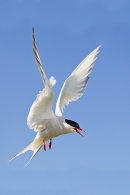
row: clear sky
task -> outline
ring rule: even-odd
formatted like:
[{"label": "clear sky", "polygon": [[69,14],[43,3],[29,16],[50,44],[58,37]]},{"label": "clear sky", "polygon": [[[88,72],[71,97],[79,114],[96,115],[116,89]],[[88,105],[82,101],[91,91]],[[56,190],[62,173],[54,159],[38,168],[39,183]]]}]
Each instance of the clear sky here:
[{"label": "clear sky", "polygon": [[[0,195],[34,195],[38,194],[55,195],[130,195],[130,0],[68,0],[0,0],[0,86],[1,90],[0,99],[1,138],[0,145],[1,158],[0,163]],[[35,27],[35,34],[39,51],[44,69],[48,77],[53,76],[57,79],[57,83],[54,89],[55,93],[54,109],[58,95],[64,81],[81,61],[94,49],[102,43],[102,47],[89,80],[87,88],[83,96],[76,102],[71,103],[66,109],[64,113],[66,118],[77,121],[83,129],[87,132],[83,138],[77,134],[69,134],[53,139],[53,145],[52,149],[45,152],[42,149],[24,170],[23,167],[31,156],[31,151],[24,154],[9,163],[7,161],[31,142],[34,138],[36,134],[33,130],[29,130],[26,123],[26,119],[31,105],[35,99],[38,92],[43,89],[43,84],[35,62],[32,50],[32,27]]]}]

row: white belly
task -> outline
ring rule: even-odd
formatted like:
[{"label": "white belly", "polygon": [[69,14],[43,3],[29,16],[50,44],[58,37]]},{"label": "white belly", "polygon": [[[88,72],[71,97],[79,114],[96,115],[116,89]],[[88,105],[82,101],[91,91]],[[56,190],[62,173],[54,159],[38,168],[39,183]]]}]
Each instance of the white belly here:
[{"label": "white belly", "polygon": [[72,133],[73,131],[71,129],[67,128],[69,126],[65,123],[64,122],[64,118],[54,117],[56,118],[50,119],[50,120],[47,124],[45,129],[40,131],[38,131],[37,137],[45,141],[46,141],[53,138],[61,135],[64,134]]}]

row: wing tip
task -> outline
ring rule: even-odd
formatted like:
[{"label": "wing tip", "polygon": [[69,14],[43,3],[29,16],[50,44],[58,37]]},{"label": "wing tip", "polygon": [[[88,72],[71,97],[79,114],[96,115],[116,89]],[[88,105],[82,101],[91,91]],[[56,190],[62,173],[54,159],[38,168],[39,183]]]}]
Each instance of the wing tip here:
[{"label": "wing tip", "polygon": [[97,50],[97,52],[99,52],[101,47],[102,47],[102,44],[101,44],[96,48]]},{"label": "wing tip", "polygon": [[32,27],[32,32],[34,35],[34,27]]}]

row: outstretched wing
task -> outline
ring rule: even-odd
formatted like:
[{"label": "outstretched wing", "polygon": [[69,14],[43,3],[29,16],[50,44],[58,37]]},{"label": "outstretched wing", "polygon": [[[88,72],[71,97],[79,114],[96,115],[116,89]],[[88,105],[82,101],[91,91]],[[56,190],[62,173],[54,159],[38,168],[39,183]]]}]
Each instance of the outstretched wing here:
[{"label": "outstretched wing", "polygon": [[44,124],[44,120],[46,121],[51,118],[55,115],[54,114],[52,110],[52,105],[54,97],[53,91],[52,88],[55,85],[56,81],[53,76],[52,78],[51,76],[50,80],[48,80],[46,75],[42,67],[42,65],[39,54],[38,53],[38,49],[37,47],[35,38],[34,33],[34,27],[32,31],[33,43],[33,50],[36,62],[40,73],[45,87],[42,91],[39,92],[36,99],[32,105],[29,112],[27,119],[27,124],[30,129],[41,130],[44,128],[46,122]]},{"label": "outstretched wing", "polygon": [[62,115],[61,111],[62,109],[62,112],[65,107],[65,105],[68,105],[71,101],[75,101],[82,96],[86,87],[88,79],[94,65],[94,63],[97,58],[98,57],[96,57],[99,52],[99,48],[102,46],[99,46],[88,55],[77,67],[72,73],[66,80],[63,85],[61,90],[57,101],[55,113],[59,116]]}]

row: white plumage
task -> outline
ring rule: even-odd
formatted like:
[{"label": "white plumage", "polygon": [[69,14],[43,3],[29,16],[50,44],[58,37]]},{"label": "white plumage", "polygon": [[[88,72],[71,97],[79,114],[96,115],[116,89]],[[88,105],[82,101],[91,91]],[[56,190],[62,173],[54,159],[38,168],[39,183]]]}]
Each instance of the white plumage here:
[{"label": "white plumage", "polygon": [[56,105],[55,115],[52,109],[52,106],[54,97],[53,88],[56,83],[55,77],[51,77],[48,81],[48,79],[42,67],[42,65],[36,44],[36,42],[34,34],[34,27],[33,29],[33,34],[32,32],[33,40],[33,50],[37,65],[43,81],[44,85],[45,86],[43,90],[39,92],[36,99],[32,105],[29,112],[27,119],[27,124],[30,129],[35,129],[33,130],[38,132],[35,138],[31,144],[30,144],[24,149],[10,160],[10,161],[16,157],[24,153],[29,150],[33,150],[33,154],[30,160],[34,157],[41,147],[42,145],[44,146],[44,150],[46,150],[46,141],[50,140],[49,148],[51,148],[52,142],[52,138],[56,137],[63,134],[71,133],[76,132],[80,134],[81,135],[80,131],[84,131],[80,128],[79,124],[74,121],[69,120],[64,118],[62,114],[63,110],[67,104],[68,105],[71,101],[75,101],[82,96],[86,88],[87,83],[95,61],[97,59],[97,55],[101,46],[98,47],[89,54],[77,67],[72,73],[65,81],[60,92]]},{"label": "white plumage", "polygon": [[64,83],[59,96],[58,99],[56,106],[56,110],[55,112],[58,116],[62,115],[61,110],[62,109],[72,101],[75,101],[82,96],[87,84],[88,79],[95,61],[96,59],[96,57],[99,51],[99,48],[102,46],[99,46],[86,57],[78,66],[66,80]]}]

